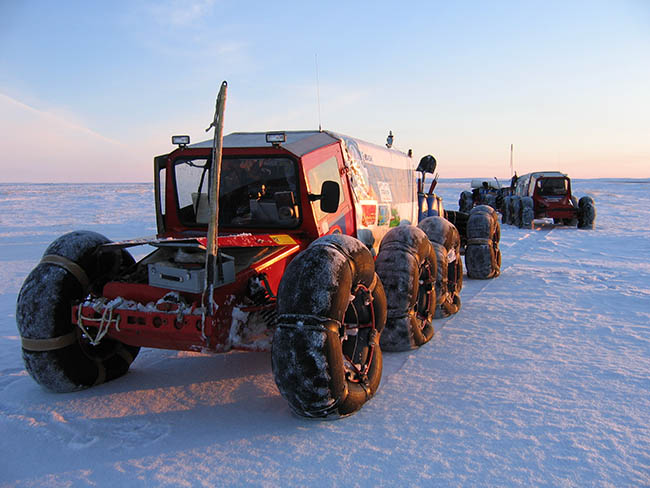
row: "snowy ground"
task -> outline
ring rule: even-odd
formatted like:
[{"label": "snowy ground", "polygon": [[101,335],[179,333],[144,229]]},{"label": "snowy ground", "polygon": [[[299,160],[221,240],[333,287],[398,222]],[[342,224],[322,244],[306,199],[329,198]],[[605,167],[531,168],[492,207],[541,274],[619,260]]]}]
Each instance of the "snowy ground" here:
[{"label": "snowy ground", "polygon": [[[505,225],[502,230],[503,273],[491,281],[465,280],[462,310],[454,317],[438,322],[435,338],[415,352],[385,354],[385,371],[378,395],[353,417],[333,422],[309,421],[293,416],[274,385],[268,354],[244,353],[214,355],[143,349],[126,377],[83,392],[58,395],[45,392],[24,372],[15,323],[15,302],[19,287],[50,241],[73,228],[95,230],[115,240],[155,234],[151,188],[145,184],[109,185],[0,185],[0,486],[412,486],[650,486],[650,180],[574,180],[574,193],[593,195],[598,209],[597,229],[588,231],[543,225],[528,231]],[[442,180],[437,187],[448,208],[456,210],[459,191],[468,187],[468,180]]]}]

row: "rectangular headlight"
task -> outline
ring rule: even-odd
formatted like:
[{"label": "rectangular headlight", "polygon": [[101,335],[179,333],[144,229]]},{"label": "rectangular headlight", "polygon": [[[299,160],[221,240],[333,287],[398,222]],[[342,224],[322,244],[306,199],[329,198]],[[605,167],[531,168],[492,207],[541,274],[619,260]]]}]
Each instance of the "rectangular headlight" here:
[{"label": "rectangular headlight", "polygon": [[172,144],[181,146],[185,146],[189,144],[190,142],[190,136],[188,135],[175,135],[173,136],[172,137]]},{"label": "rectangular headlight", "polygon": [[266,142],[269,143],[276,144],[280,144],[286,142],[286,134],[283,132],[274,132],[272,133],[266,133]]}]

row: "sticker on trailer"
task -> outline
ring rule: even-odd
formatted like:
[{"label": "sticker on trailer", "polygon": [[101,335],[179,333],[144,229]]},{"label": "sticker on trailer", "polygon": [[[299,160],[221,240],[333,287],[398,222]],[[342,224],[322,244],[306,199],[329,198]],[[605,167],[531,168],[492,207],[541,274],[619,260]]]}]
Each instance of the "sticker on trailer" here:
[{"label": "sticker on trailer", "polygon": [[377,201],[360,201],[362,213],[361,217],[362,219],[362,225],[366,227],[376,225],[377,219]]},{"label": "sticker on trailer", "polygon": [[377,184],[379,192],[379,199],[381,202],[385,202],[389,203],[392,202],[392,195],[390,185],[387,181],[378,181]]},{"label": "sticker on trailer", "polygon": [[390,222],[391,212],[390,205],[386,204],[379,204],[378,207],[378,212],[377,225],[380,226],[388,225]]}]

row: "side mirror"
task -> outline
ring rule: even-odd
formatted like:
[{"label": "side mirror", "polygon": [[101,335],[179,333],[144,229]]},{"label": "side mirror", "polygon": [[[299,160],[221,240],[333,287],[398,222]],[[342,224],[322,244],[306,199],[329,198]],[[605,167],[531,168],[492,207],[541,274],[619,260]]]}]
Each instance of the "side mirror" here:
[{"label": "side mirror", "polygon": [[321,188],[321,195],[309,194],[309,200],[312,201],[320,200],[320,210],[326,213],[333,213],[337,211],[339,205],[340,191],[340,186],[336,181],[323,181]]}]

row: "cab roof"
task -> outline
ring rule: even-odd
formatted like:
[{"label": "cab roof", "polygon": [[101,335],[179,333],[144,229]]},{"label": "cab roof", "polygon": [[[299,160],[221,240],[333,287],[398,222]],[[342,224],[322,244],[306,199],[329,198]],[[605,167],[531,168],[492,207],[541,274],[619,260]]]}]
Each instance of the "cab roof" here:
[{"label": "cab roof", "polygon": [[[300,157],[322,147],[337,143],[339,139],[334,137],[327,132],[311,131],[277,131],[282,132],[286,135],[286,142],[282,143],[281,147],[298,157]],[[272,145],[266,141],[266,134],[269,132],[234,132],[223,137],[223,148],[267,148]],[[213,142],[212,139],[190,145],[191,148],[199,148],[212,147]]]},{"label": "cab roof", "polygon": [[563,173],[559,171],[542,171],[540,172],[534,172],[523,175],[518,178],[520,179],[524,179],[530,177],[530,178],[551,177],[567,177],[567,174]]},{"label": "cab roof", "polygon": [[[282,143],[281,147],[298,157],[301,157],[316,150],[342,141],[348,145],[351,140],[361,149],[367,152],[377,152],[384,155],[374,164],[385,165],[381,160],[391,161],[393,157],[402,158],[409,157],[401,151],[365,141],[330,131],[306,130],[304,131],[275,131],[253,132],[234,132],[223,137],[222,148],[268,148],[271,144],[265,141],[267,133],[283,132],[286,136],[286,142]],[[190,148],[210,148],[213,144],[213,139],[189,145]]]}]

